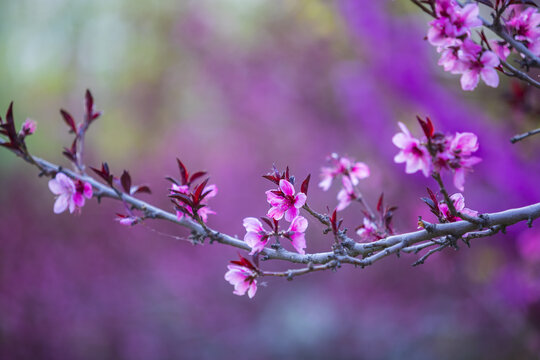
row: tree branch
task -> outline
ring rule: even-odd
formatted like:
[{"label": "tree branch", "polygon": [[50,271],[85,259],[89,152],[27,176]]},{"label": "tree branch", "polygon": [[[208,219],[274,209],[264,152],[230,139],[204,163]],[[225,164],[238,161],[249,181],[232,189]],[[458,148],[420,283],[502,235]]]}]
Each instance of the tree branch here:
[{"label": "tree branch", "polygon": [[[289,277],[289,272],[294,276],[305,274],[315,271],[339,267],[343,263],[364,267],[370,265],[383,258],[402,251],[409,252],[418,251],[431,245],[443,245],[435,239],[445,236],[451,236],[459,238],[468,233],[473,234],[483,228],[489,229],[480,236],[489,236],[492,228],[497,226],[503,228],[522,221],[527,221],[530,226],[533,220],[540,217],[540,202],[528,206],[482,215],[482,225],[472,223],[468,221],[463,221],[441,224],[435,224],[429,229],[389,236],[383,239],[368,243],[358,243],[346,237],[347,246],[343,247],[345,254],[336,251],[307,254],[303,255],[280,248],[276,249],[264,248],[261,252],[262,258],[281,260],[293,263],[311,264],[306,268],[281,273],[265,273],[269,276],[282,276]],[[201,225],[185,217],[178,219],[176,215],[161,209],[127,194],[118,192],[87,175],[81,175],[37,157],[30,156],[22,158],[39,168],[43,174],[50,176],[57,172],[61,172],[72,178],[90,183],[95,190],[94,196],[98,198],[105,197],[120,200],[145,213],[148,217],[165,220],[179,225],[191,230],[193,235],[206,239],[248,251],[252,248],[243,241]],[[411,246],[424,241],[429,241],[416,247]],[[312,266],[319,263],[325,266]],[[0,143],[6,142],[0,138]],[[359,255],[364,257],[358,260]]]}]

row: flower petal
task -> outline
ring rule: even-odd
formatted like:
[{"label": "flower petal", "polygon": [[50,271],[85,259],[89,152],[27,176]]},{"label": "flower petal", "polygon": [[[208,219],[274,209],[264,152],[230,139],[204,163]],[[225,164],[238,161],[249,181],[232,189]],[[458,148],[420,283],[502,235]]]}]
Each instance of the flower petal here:
[{"label": "flower petal", "polygon": [[282,192],[287,196],[293,196],[295,192],[294,186],[288,181],[284,179],[281,179],[279,183],[279,186]]}]

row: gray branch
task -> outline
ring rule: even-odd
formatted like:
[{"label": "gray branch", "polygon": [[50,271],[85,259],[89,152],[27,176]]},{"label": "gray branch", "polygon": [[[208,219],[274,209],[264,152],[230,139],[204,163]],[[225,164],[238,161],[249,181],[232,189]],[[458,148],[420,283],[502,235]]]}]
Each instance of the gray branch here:
[{"label": "gray branch", "polygon": [[[368,266],[385,257],[402,252],[417,252],[425,248],[437,245],[441,246],[445,243],[436,239],[443,237],[450,237],[458,239],[464,236],[468,239],[472,238],[489,236],[495,233],[492,229],[502,229],[524,220],[532,227],[532,221],[540,217],[540,202],[528,206],[487,214],[480,215],[477,222],[462,221],[440,224],[433,224],[428,229],[391,236],[369,243],[358,243],[345,236],[342,240],[343,246],[340,251],[323,252],[303,255],[285,250],[281,247],[276,249],[270,248],[262,249],[261,254],[263,259],[273,259],[296,263],[308,264],[307,268],[294,270],[282,273],[266,273],[270,276],[286,276],[290,278],[315,271],[327,269],[335,269],[343,263],[351,264],[362,267]],[[94,196],[98,198],[105,197],[122,201],[145,213],[148,218],[165,220],[189,229],[196,238],[206,239],[248,251],[252,250],[250,246],[240,239],[221,233],[210,228],[199,224],[185,217],[179,220],[175,214],[164,210],[101,183],[89,176],[80,174],[64,168],[37,157],[29,156],[22,159],[39,168],[43,174],[51,176],[57,172],[61,172],[74,179],[78,179],[90,183],[94,189]],[[325,266],[313,266],[320,263]],[[326,219],[321,219],[324,225]],[[0,138],[0,143],[5,142]]]}]

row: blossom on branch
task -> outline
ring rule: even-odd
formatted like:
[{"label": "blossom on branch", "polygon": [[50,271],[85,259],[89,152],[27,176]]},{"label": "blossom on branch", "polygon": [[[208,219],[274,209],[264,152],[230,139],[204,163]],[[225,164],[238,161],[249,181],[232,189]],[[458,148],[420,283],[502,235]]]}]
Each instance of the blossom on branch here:
[{"label": "blossom on branch", "polygon": [[271,234],[266,231],[263,227],[262,223],[256,218],[252,217],[248,217],[243,220],[243,225],[246,230],[246,235],[244,236],[244,240],[252,249],[250,255],[254,254],[261,251],[266,245],[268,241]]},{"label": "blossom on branch", "polygon": [[505,23],[507,27],[513,35],[514,39],[523,42],[528,49],[535,55],[540,56],[540,14],[535,7],[513,7],[510,15],[508,19]]},{"label": "blossom on branch", "polygon": [[304,234],[308,226],[308,220],[301,216],[297,216],[292,222],[288,230],[287,231],[286,235],[291,241],[292,245],[298,253],[304,255],[306,246],[305,234]]},{"label": "blossom on branch", "polygon": [[72,213],[75,211],[80,209],[85,203],[85,198],[90,199],[93,194],[92,187],[89,183],[78,180],[74,183],[71,179],[64,174],[60,172],[56,174],[55,178],[50,180],[48,184],[49,188],[53,194],[57,195],[53,210],[57,214],[61,213],[67,209]]},{"label": "blossom on branch", "polygon": [[234,288],[233,294],[241,296],[247,293],[249,298],[253,298],[257,290],[257,283],[256,278],[259,273],[256,267],[248,260],[240,256],[240,261],[231,261],[231,265],[227,265],[228,269],[224,277]]},{"label": "blossom on branch", "polygon": [[[451,194],[450,199],[452,200],[454,207],[456,211],[470,216],[475,217],[479,214],[477,211],[465,208],[465,201],[463,195],[460,193],[456,193],[452,195]],[[450,222],[454,222],[462,220],[459,217],[452,215],[448,205],[444,202],[440,202],[438,206],[443,216]]]},{"label": "blossom on branch", "polygon": [[402,132],[401,132],[393,136],[392,140],[393,144],[402,150],[393,158],[396,163],[406,163],[406,173],[411,174],[420,170],[427,178],[430,174],[431,170],[431,164],[430,155],[425,146],[421,144],[420,140],[413,137],[412,136],[406,126],[402,122],[397,122]]},{"label": "blossom on branch", "polygon": [[267,213],[268,216],[276,220],[280,220],[284,215],[286,220],[290,222],[298,216],[300,208],[305,204],[307,196],[301,192],[295,195],[295,190],[293,185],[288,181],[282,178],[279,182],[279,188],[276,190],[270,190],[266,191],[267,199],[268,203],[272,206]]},{"label": "blossom on branch", "polygon": [[463,43],[459,52],[459,59],[462,63],[462,71],[457,72],[462,74],[460,81],[463,90],[468,91],[474,90],[478,84],[480,77],[484,82],[485,84],[491,87],[497,87],[499,83],[499,79],[495,68],[500,65],[500,60],[494,52],[486,50],[482,52],[482,47],[471,40],[466,39]]},{"label": "blossom on branch", "polygon": [[334,153],[329,156],[329,159],[334,163],[332,167],[323,167],[321,170],[321,181],[318,185],[322,190],[327,191],[330,187],[333,181],[338,175],[342,175],[344,180],[348,176],[353,185],[357,185],[361,179],[369,178],[370,172],[369,168],[364,162],[356,162],[352,159],[347,157],[340,157],[338,154]]}]

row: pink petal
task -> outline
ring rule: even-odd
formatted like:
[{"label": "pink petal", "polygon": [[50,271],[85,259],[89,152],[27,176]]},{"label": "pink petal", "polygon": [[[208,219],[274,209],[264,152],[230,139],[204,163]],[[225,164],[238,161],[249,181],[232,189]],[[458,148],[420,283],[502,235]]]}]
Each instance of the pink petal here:
[{"label": "pink petal", "polygon": [[499,83],[499,79],[496,69],[486,67],[481,70],[480,75],[485,84],[489,86],[494,88],[498,87]]},{"label": "pink petal", "polygon": [[298,215],[299,213],[299,209],[295,207],[290,207],[285,213],[285,220],[290,222],[291,221],[295,219]]},{"label": "pink petal", "polygon": [[84,196],[88,199],[91,199],[93,194],[93,190],[91,184],[87,182],[85,183],[84,184],[84,188],[83,192]]},{"label": "pink petal", "polygon": [[254,297],[256,293],[257,289],[257,285],[255,279],[250,285],[248,291],[248,296],[250,299]]},{"label": "pink petal", "polygon": [[240,281],[242,282],[237,282],[234,286],[235,290],[233,292],[235,295],[239,295],[240,296],[244,295],[248,289],[249,285],[250,284],[246,281]]},{"label": "pink petal", "polygon": [[262,223],[256,218],[252,217],[248,217],[243,219],[243,226],[244,226],[247,232],[254,232],[256,233],[264,231]]},{"label": "pink petal", "polygon": [[463,191],[464,191],[465,173],[465,172],[464,168],[458,168],[460,169],[456,169],[454,175],[453,179],[454,185],[458,190]]},{"label": "pink petal", "polygon": [[74,193],[72,197],[72,201],[77,207],[81,207],[84,206],[85,202],[85,200],[82,194],[77,192],[78,193]]},{"label": "pink petal", "polygon": [[278,206],[274,206],[268,211],[267,216],[276,220],[280,220],[283,216],[285,212],[282,207]]},{"label": "pink petal", "polygon": [[304,255],[306,246],[305,234],[300,232],[296,232],[291,235],[292,245],[298,253]]},{"label": "pink petal", "polygon": [[323,191],[327,191],[330,187],[332,183],[334,177],[327,175],[325,176],[324,176],[320,183],[318,185]]},{"label": "pink petal", "polygon": [[50,190],[53,194],[58,195],[65,193],[66,191],[62,185],[55,179],[51,179],[50,181],[49,179],[48,185]]},{"label": "pink petal", "polygon": [[352,169],[351,173],[354,174],[355,177],[359,179],[364,179],[370,176],[370,170],[368,166],[364,163],[360,162],[357,162]]},{"label": "pink petal", "polygon": [[297,216],[292,222],[290,226],[288,231],[297,232],[305,232],[308,226],[308,220],[305,218],[301,216]]},{"label": "pink petal", "polygon": [[287,196],[293,196],[295,192],[294,186],[288,181],[283,179],[281,179],[279,183],[279,186],[282,192]]},{"label": "pink petal", "polygon": [[466,91],[471,91],[475,89],[478,84],[479,80],[479,73],[472,70],[466,70],[462,75],[460,81],[462,89]]},{"label": "pink petal", "polygon": [[392,139],[393,144],[402,149],[406,148],[410,142],[410,137],[402,133],[398,133],[394,135]]},{"label": "pink petal", "polygon": [[62,194],[55,201],[53,210],[55,214],[57,214],[61,213],[66,210],[68,206],[68,202],[70,197],[69,194]]},{"label": "pink petal", "polygon": [[491,51],[485,51],[482,55],[480,59],[481,63],[486,67],[492,68],[496,67],[500,64],[500,60],[499,59],[495,53]]},{"label": "pink petal", "polygon": [[457,211],[461,211],[464,207],[465,206],[464,199],[463,195],[460,193],[456,193],[451,196],[450,197],[450,198],[453,202],[454,206]]},{"label": "pink petal", "polygon": [[306,202],[307,196],[303,193],[298,193],[295,198],[294,203],[294,207],[299,208],[301,208]]}]

